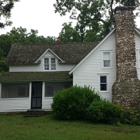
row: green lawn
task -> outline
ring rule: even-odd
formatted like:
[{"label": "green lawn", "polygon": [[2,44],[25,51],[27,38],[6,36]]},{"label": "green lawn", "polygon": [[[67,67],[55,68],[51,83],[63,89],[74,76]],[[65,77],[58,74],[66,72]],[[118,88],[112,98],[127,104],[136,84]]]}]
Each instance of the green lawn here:
[{"label": "green lawn", "polygon": [[0,115],[0,140],[140,140],[140,126],[133,126],[125,125],[117,126],[109,125],[93,124],[88,122],[76,121],[61,121],[53,120],[51,115],[48,115],[40,117],[25,118],[21,115]]}]

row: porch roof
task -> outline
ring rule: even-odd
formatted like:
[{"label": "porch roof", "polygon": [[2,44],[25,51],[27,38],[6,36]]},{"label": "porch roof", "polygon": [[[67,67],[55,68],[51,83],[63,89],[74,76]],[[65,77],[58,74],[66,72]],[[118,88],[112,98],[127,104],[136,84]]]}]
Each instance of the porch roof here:
[{"label": "porch roof", "polygon": [[72,77],[71,79],[68,73],[68,71],[64,71],[66,72],[11,72],[5,73],[1,75],[0,76],[0,83],[10,83],[25,82],[29,82],[42,81],[46,82],[44,81],[49,82],[61,82],[61,81],[63,82],[72,81]]}]

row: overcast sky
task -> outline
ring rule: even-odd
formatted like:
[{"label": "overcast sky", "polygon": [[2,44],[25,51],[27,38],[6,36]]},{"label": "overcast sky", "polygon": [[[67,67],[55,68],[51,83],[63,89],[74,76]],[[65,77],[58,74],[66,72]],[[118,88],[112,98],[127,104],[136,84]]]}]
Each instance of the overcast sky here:
[{"label": "overcast sky", "polygon": [[58,35],[62,28],[62,24],[65,22],[67,22],[74,21],[69,19],[69,16],[64,16],[62,17],[58,14],[60,13],[54,13],[55,9],[53,6],[56,0],[20,0],[20,2],[17,2],[12,10],[11,14],[12,14],[10,19],[13,23],[12,26],[8,27],[6,27],[0,31],[2,33],[0,34],[5,33],[11,30],[13,26],[14,27],[20,27],[20,26],[27,29],[29,32],[30,30],[31,29],[38,30],[39,34],[39,35],[43,35],[44,37],[51,36],[58,36]]},{"label": "overcast sky", "polygon": [[[39,34],[37,35],[43,35],[44,37],[51,36],[55,36],[57,37],[62,28],[62,24],[65,22],[74,22],[73,26],[74,24],[75,26],[75,21],[69,19],[69,15],[61,17],[59,14],[54,12],[55,8],[53,6],[56,0],[20,0],[20,2],[15,3],[15,7],[13,8],[11,13],[12,15],[10,19],[13,22],[12,26],[8,27],[4,27],[6,28],[0,30],[0,34],[8,32],[13,28],[11,27],[17,27],[15,28],[22,26],[20,27],[26,28],[29,32],[30,30],[31,29],[38,30]],[[136,21],[137,26],[140,28],[140,16]]]}]

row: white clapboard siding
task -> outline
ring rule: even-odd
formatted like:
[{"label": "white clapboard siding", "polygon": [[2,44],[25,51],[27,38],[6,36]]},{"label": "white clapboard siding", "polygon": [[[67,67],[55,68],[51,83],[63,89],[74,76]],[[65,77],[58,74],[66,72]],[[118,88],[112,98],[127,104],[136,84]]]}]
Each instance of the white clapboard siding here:
[{"label": "white clapboard siding", "polygon": [[139,56],[140,48],[140,34],[139,36],[136,32],[135,36],[135,40],[136,54],[136,62],[137,72],[138,78],[140,81],[140,54]]},{"label": "white clapboard siding", "polygon": [[9,72],[46,72],[44,69],[44,58],[51,57],[56,58],[56,70],[54,71],[69,71],[76,65],[68,64],[70,65],[66,64],[62,64],[58,63],[58,59],[50,52],[47,52],[41,59],[40,58],[41,62],[39,65],[35,65],[23,66],[9,66]]},{"label": "white clapboard siding", "polygon": [[[83,61],[79,67],[76,67],[78,68],[74,70],[73,75],[73,85],[84,86],[90,86],[90,87],[95,89],[101,96],[102,97],[110,101],[112,100],[112,86],[116,79],[116,55],[115,38],[115,33],[112,33],[95,51],[89,55],[89,57]],[[110,51],[111,53],[111,68],[103,68],[102,65],[102,55],[104,51]],[[107,83],[108,87],[108,91],[104,92],[99,92],[100,89],[99,78],[100,75],[107,75],[108,82]]]},{"label": "white clapboard siding", "polygon": [[51,105],[53,102],[53,98],[51,97],[44,97],[42,107],[42,109],[49,110],[51,110]]},{"label": "white clapboard siding", "polygon": [[51,105],[53,101],[52,97],[45,97],[45,82],[43,82],[42,93],[42,109],[47,110],[51,110]]},{"label": "white clapboard siding", "polygon": [[0,99],[0,112],[14,112],[21,111],[25,111],[29,109],[30,109],[30,103],[29,98],[17,98],[13,99]]}]

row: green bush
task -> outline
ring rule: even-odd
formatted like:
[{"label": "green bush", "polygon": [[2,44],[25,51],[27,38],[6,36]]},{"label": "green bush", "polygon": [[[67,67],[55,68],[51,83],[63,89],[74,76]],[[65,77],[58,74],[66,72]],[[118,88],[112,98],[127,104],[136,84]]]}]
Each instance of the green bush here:
[{"label": "green bush", "polygon": [[83,87],[85,88],[75,86],[67,89],[64,89],[60,91],[56,94],[54,95],[53,102],[52,106],[53,116],[58,119],[66,119],[73,120],[80,119],[84,119],[86,115],[86,111],[90,104],[95,100],[100,100],[100,96],[96,94],[94,90],[92,90],[88,87]]},{"label": "green bush", "polygon": [[99,100],[101,101],[93,101],[90,106],[89,106],[87,110],[88,118],[92,121],[98,123],[119,123],[120,121],[123,110],[122,107],[116,104],[114,104],[104,100]]},{"label": "green bush", "polygon": [[121,121],[121,123],[125,124],[136,125],[140,125],[140,109],[125,109],[122,116]]}]

